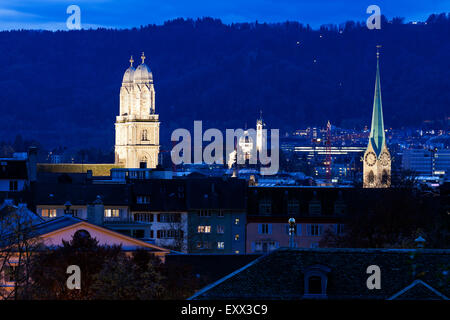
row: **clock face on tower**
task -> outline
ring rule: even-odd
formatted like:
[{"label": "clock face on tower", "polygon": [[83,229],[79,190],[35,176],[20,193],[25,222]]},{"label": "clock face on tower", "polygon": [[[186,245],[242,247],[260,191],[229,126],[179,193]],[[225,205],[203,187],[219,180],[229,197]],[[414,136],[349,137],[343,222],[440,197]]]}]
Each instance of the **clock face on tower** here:
[{"label": "clock face on tower", "polygon": [[387,152],[383,152],[380,157],[381,164],[384,166],[387,166],[389,164],[390,158],[389,154]]},{"label": "clock face on tower", "polygon": [[368,166],[372,166],[375,165],[376,161],[376,156],[374,152],[371,151],[369,152],[365,155],[365,161]]}]

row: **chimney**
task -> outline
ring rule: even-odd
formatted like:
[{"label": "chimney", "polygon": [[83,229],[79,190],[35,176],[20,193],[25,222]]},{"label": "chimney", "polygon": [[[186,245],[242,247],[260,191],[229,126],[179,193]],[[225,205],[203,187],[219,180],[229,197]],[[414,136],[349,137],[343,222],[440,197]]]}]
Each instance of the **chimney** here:
[{"label": "chimney", "polygon": [[28,161],[27,165],[28,173],[28,181],[33,182],[37,180],[37,148],[32,146],[28,148]]},{"label": "chimney", "polygon": [[104,210],[104,206],[100,196],[98,194],[96,198],[96,199],[93,203],[88,205],[87,209],[88,217],[88,222],[98,225],[102,225],[103,224]]},{"label": "chimney", "polygon": [[18,209],[26,209],[27,208],[27,204],[25,203],[19,203],[18,205]]}]

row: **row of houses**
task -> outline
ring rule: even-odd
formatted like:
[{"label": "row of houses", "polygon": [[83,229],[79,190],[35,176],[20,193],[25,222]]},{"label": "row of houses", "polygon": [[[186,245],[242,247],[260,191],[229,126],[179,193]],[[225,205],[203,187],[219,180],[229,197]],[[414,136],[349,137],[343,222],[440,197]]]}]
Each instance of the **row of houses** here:
[{"label": "row of houses", "polygon": [[351,188],[273,187],[249,186],[247,180],[230,177],[208,177],[196,173],[179,177],[167,172],[148,169],[110,169],[110,176],[94,176],[87,166],[84,172],[46,172],[33,163],[32,153],[29,157],[2,159],[0,170],[0,194],[2,198],[24,203],[46,221],[60,217],[68,213],[77,218],[155,245],[186,253],[240,254],[267,252],[289,244],[288,219],[292,217],[296,219],[294,241],[295,247],[316,248],[327,231],[338,233],[343,231],[342,216],[346,209],[345,199]]},{"label": "row of houses", "polygon": [[[163,171],[142,169],[111,169],[109,176],[95,176],[89,169],[84,172],[48,172],[30,164],[30,158],[0,159],[0,216],[3,218],[16,212],[18,216],[31,218],[37,236],[48,245],[55,246],[80,234],[96,238],[100,244],[120,245],[126,253],[144,249],[161,258],[166,265],[178,268],[185,266],[207,287],[193,287],[191,299],[431,299],[448,299],[448,250],[428,249],[349,249],[317,248],[327,232],[337,234],[345,232],[344,217],[350,211],[360,210],[375,194],[373,190],[350,188],[248,185],[246,180],[234,178],[213,178],[195,174],[183,177],[178,177]],[[0,293],[13,289],[15,284],[8,270],[17,267],[13,255],[0,274]],[[381,289],[374,290],[367,285],[368,277],[367,268],[376,265],[382,273]],[[296,219],[293,238],[294,248],[286,248],[289,244],[288,221],[291,217]],[[383,194],[378,194],[378,200],[383,199]]]}]

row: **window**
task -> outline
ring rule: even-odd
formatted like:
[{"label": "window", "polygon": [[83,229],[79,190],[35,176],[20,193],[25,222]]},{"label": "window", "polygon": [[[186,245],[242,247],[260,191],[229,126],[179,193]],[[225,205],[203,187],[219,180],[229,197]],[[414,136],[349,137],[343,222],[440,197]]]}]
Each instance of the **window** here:
[{"label": "window", "polygon": [[56,217],[56,209],[42,209],[41,215],[43,216],[41,217],[45,217],[52,218]]},{"label": "window", "polygon": [[158,217],[158,222],[169,223],[177,222],[181,222],[181,215],[178,213],[161,213]]},{"label": "window", "polygon": [[224,248],[224,242],[217,242],[217,249],[219,249],[223,250]]},{"label": "window", "polygon": [[197,241],[196,245],[197,249],[210,249],[211,247],[210,242],[204,241]]},{"label": "window", "polygon": [[275,250],[278,246],[278,242],[272,241],[258,241],[253,243],[252,244],[252,251],[255,252],[262,252],[266,253],[270,251]]},{"label": "window", "polygon": [[299,211],[299,201],[295,199],[292,199],[288,201],[288,209],[287,207],[288,215],[290,216],[294,215],[298,215]]},{"label": "window", "polygon": [[327,267],[322,265],[312,265],[314,266],[307,267],[304,271],[304,298],[326,298],[327,283],[328,277],[328,273],[332,270]]},{"label": "window", "polygon": [[272,204],[270,199],[261,199],[259,203],[259,213],[262,215],[270,215],[272,210],[271,211]]},{"label": "window", "polygon": [[87,230],[81,229],[75,232],[73,237],[75,238],[76,237],[82,239],[88,239],[92,236],[90,234]]},{"label": "window", "polygon": [[238,225],[240,221],[239,217],[238,219],[237,217],[235,220],[235,225]]},{"label": "window", "polygon": [[18,181],[16,180],[10,180],[9,183],[9,191],[18,191]]},{"label": "window", "polygon": [[224,232],[224,226],[222,225],[217,225],[217,233],[219,234],[223,234]]},{"label": "window", "polygon": [[7,282],[15,282],[16,275],[15,277],[16,270],[16,267],[14,266],[9,265],[4,267],[4,281]]},{"label": "window", "polygon": [[147,222],[153,222],[153,214],[149,213],[135,213],[133,217],[134,217],[134,221]]},{"label": "window", "polygon": [[172,229],[165,229],[161,230],[157,230],[157,238],[168,239],[174,239],[183,238],[184,236],[184,234],[182,230]]},{"label": "window", "polygon": [[207,210],[200,210],[198,214],[201,217],[211,217],[211,212]]},{"label": "window", "polygon": [[110,218],[116,218],[120,217],[120,209],[105,209],[104,212],[105,217]]},{"label": "window", "polygon": [[235,241],[238,241],[239,239],[239,234],[236,234],[234,238]]},{"label": "window", "polygon": [[147,130],[143,129],[145,130],[142,130],[141,140],[144,141],[148,141],[147,132]]},{"label": "window", "polygon": [[321,277],[317,276],[311,276],[308,281],[309,281],[308,285],[309,289],[309,294],[321,294],[322,292],[322,281]]},{"label": "window", "polygon": [[259,224],[258,227],[258,233],[261,234],[271,234],[272,232],[272,225],[270,224]]},{"label": "window", "polygon": [[336,234],[340,235],[344,233],[344,224],[337,224],[336,226],[335,224],[336,230]]},{"label": "window", "polygon": [[132,230],[132,237],[139,239],[141,239],[145,237],[145,230],[141,229],[134,229],[136,230]]},{"label": "window", "polygon": [[222,218],[224,217],[224,212],[222,211],[218,211],[217,213],[217,217]]},{"label": "window", "polygon": [[199,226],[198,227],[198,233],[210,233],[211,231],[211,226],[205,226],[201,225]]},{"label": "window", "polygon": [[136,202],[139,204],[146,204],[150,203],[150,196],[146,195],[139,195],[138,197],[137,195]]},{"label": "window", "polygon": [[309,225],[308,226],[308,235],[311,236],[318,236],[322,235],[323,228],[322,225],[316,224],[311,224]]}]

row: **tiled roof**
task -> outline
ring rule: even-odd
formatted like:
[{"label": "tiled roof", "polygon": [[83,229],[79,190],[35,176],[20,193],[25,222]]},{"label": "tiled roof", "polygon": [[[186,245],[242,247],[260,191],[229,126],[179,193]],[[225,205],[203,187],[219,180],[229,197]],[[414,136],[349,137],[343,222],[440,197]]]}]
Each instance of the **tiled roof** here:
[{"label": "tiled roof", "polygon": [[[330,269],[327,282],[327,299],[387,299],[407,286],[418,277],[447,297],[450,293],[449,278],[445,279],[445,272],[449,273],[450,265],[450,250],[424,249],[419,251],[411,249],[300,249],[281,248],[252,262],[230,276],[224,278],[197,293],[191,299],[304,299],[304,282],[305,270],[314,265],[321,265]],[[378,265],[381,270],[381,289],[369,290],[365,284],[369,276],[366,272],[369,265]]]},{"label": "tiled roof", "polygon": [[85,205],[91,203],[96,200],[98,194],[100,195],[104,205],[128,205],[129,193],[129,188],[127,185],[117,184],[88,184],[54,183],[41,183],[37,182],[35,189],[35,201],[36,205],[63,205],[66,201],[70,201],[72,205]]},{"label": "tiled roof", "polygon": [[187,205],[188,209],[202,209],[217,208],[235,210],[246,210],[246,184],[245,180],[239,179],[227,179],[225,180],[221,178],[208,178],[206,179],[190,179],[186,180],[187,190]]}]

